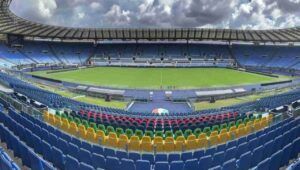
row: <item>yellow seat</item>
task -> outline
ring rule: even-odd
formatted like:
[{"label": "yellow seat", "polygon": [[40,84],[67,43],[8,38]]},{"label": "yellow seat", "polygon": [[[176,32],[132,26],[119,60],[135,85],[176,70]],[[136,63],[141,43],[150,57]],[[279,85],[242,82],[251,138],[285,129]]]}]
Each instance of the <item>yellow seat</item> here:
[{"label": "yellow seat", "polygon": [[97,143],[95,130],[93,128],[89,127],[87,130],[86,137],[87,140],[91,142]]},{"label": "yellow seat", "polygon": [[69,123],[66,119],[62,119],[61,129],[64,131],[68,132],[70,127]]},{"label": "yellow seat", "polygon": [[55,119],[56,120],[54,115],[50,114],[49,115],[49,124],[53,125],[54,127],[55,123]]},{"label": "yellow seat", "polygon": [[237,130],[237,136],[240,137],[245,136],[246,135],[246,131],[245,126],[244,124],[240,124]]},{"label": "yellow seat", "polygon": [[226,131],[221,131],[220,135],[219,133],[219,138],[221,143],[225,143],[231,139],[230,136],[230,134]]},{"label": "yellow seat", "polygon": [[147,152],[151,152],[152,150],[152,142],[150,137],[148,136],[143,136],[141,140],[140,149],[143,151]]},{"label": "yellow seat", "polygon": [[128,146],[128,148],[129,150],[138,151],[140,150],[140,141],[138,136],[131,136]]},{"label": "yellow seat", "polygon": [[126,149],[128,146],[128,137],[124,134],[120,134],[118,142],[118,148],[122,149]]},{"label": "yellow seat", "polygon": [[118,143],[118,141],[117,134],[113,132],[110,132],[108,135],[106,143],[107,146],[113,147],[117,147]]},{"label": "yellow seat", "polygon": [[43,118],[45,122],[49,122],[49,114],[46,110],[43,115]]},{"label": "yellow seat", "polygon": [[55,122],[54,126],[55,125],[58,129],[59,128],[62,126],[62,122],[60,117],[58,116],[54,116]]},{"label": "yellow seat", "polygon": [[193,135],[189,135],[186,142],[186,149],[189,150],[197,149],[198,148],[198,144],[196,136],[192,134]]},{"label": "yellow seat", "polygon": [[269,114],[267,118],[268,124],[269,126],[273,121],[273,114]]},{"label": "yellow seat", "polygon": [[207,138],[200,138],[202,139],[198,139],[198,148],[207,148],[208,146],[208,142]]},{"label": "yellow seat", "polygon": [[198,137],[198,139],[205,139],[203,138],[207,139],[207,134],[205,133],[201,133]]},{"label": "yellow seat", "polygon": [[211,132],[210,136],[214,136],[218,135],[218,131],[215,131]]},{"label": "yellow seat", "polygon": [[158,136],[156,136],[155,138],[154,136],[153,143],[153,148],[154,146],[157,152],[161,152],[165,150],[164,149],[163,138]]},{"label": "yellow seat", "polygon": [[178,136],[175,142],[175,151],[183,151],[185,148],[185,138],[183,136],[179,136],[179,138]]},{"label": "yellow seat", "polygon": [[86,131],[85,126],[81,125],[78,126],[78,131],[79,135],[81,138],[86,139]]},{"label": "yellow seat", "polygon": [[259,131],[262,127],[261,126],[260,121],[256,121],[258,122],[255,122],[253,126],[254,126],[255,131]]},{"label": "yellow seat", "polygon": [[219,136],[218,135],[214,133],[215,134],[211,134],[209,138],[210,147],[211,146],[216,145],[220,143]]},{"label": "yellow seat", "polygon": [[250,122],[247,122],[246,126],[251,126],[252,128],[253,124],[253,121],[248,121]]},{"label": "yellow seat", "polygon": [[237,133],[237,131],[236,126],[232,126],[229,131],[229,132],[231,139],[233,139],[238,138]]},{"label": "yellow seat", "polygon": [[261,120],[261,128],[264,128],[268,126],[268,121],[266,117],[263,117]]},{"label": "yellow seat", "polygon": [[172,137],[168,137],[165,139],[164,146],[164,151],[169,152],[173,152],[175,149],[175,145],[174,138]]},{"label": "yellow seat", "polygon": [[106,136],[104,131],[100,130],[98,130],[96,134],[96,139],[97,143],[104,145],[106,142]]},{"label": "yellow seat", "polygon": [[245,128],[246,135],[252,133],[253,131],[252,126],[248,126],[248,124]]}]

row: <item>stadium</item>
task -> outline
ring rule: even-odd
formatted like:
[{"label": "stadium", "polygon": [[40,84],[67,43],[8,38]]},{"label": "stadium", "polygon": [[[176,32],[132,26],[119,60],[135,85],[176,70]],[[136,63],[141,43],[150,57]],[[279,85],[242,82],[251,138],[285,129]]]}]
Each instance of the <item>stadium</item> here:
[{"label": "stadium", "polygon": [[[36,22],[16,13],[10,9],[15,0],[0,0],[0,166],[1,170],[17,170],[21,169],[44,170],[71,170],[75,169],[86,170],[100,169],[111,170],[121,169],[128,170],[241,170],[252,169],[273,170],[282,169],[295,170],[300,168],[300,27],[293,27],[262,29],[175,27],[151,27],[135,28],[123,26],[114,28],[102,27],[76,27]],[[130,14],[123,11],[124,15]]]}]

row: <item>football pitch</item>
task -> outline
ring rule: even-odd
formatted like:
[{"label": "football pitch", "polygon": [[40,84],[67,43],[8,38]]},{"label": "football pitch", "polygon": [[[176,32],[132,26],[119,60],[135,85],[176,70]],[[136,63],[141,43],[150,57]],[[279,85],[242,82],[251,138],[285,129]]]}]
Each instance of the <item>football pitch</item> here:
[{"label": "football pitch", "polygon": [[31,74],[45,77],[70,82],[109,87],[124,88],[153,89],[166,89],[170,88],[179,89],[191,89],[207,87],[217,87],[263,83],[285,80],[289,78],[280,75],[279,78],[275,78],[258,74],[244,72],[231,69],[221,68],[142,68],[108,67],[95,67],[93,68],[88,68],[76,70],[51,73],[46,73],[49,71],[42,71],[34,72]]}]

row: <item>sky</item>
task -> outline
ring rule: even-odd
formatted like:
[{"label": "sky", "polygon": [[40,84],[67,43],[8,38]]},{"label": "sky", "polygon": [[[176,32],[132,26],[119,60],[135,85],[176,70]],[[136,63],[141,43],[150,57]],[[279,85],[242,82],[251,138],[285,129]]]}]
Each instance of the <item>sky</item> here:
[{"label": "sky", "polygon": [[208,28],[226,28],[249,29],[261,29],[282,28],[300,26],[300,0],[13,0],[11,6],[11,10],[19,16],[34,21],[47,24],[74,27],[111,28],[178,28],[185,27]]}]

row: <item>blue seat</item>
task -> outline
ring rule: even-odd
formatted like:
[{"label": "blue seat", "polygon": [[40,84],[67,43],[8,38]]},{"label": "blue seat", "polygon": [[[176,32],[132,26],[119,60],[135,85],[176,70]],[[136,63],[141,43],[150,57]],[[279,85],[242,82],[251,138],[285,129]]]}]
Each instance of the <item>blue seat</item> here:
[{"label": "blue seat", "polygon": [[241,155],[239,159],[237,161],[237,169],[241,170],[250,169],[251,165],[251,160],[252,156],[250,151],[247,152]]},{"label": "blue seat", "polygon": [[216,149],[216,152],[219,152],[227,150],[226,149],[226,144],[220,144],[222,145],[218,145]]},{"label": "blue seat", "polygon": [[70,170],[72,169],[76,170],[74,169],[79,169],[79,163],[77,159],[69,155],[66,156],[65,169],[69,170],[70,168]]},{"label": "blue seat", "polygon": [[43,166],[41,160],[39,158],[33,151],[29,150],[28,149],[28,154],[30,161],[30,165],[31,163],[30,167],[31,169],[36,170],[43,169]]},{"label": "blue seat", "polygon": [[227,149],[230,148],[238,146],[237,145],[237,140],[232,140],[226,143],[226,147]]},{"label": "blue seat", "polygon": [[251,166],[251,167],[255,167],[262,159],[263,161],[263,151],[264,151],[262,146],[255,148],[252,153]]},{"label": "blue seat", "polygon": [[39,137],[34,134],[32,136],[32,140],[34,148],[34,151],[37,153],[41,154],[42,152],[41,141],[40,137]]},{"label": "blue seat", "polygon": [[3,170],[11,170],[12,168],[12,166],[10,160],[8,160],[4,158],[3,159],[3,155],[0,155],[0,169]]},{"label": "blue seat", "polygon": [[213,161],[212,165],[213,167],[218,165],[222,165],[222,164],[224,161],[225,154],[223,150],[222,152],[215,153],[213,157]]},{"label": "blue seat", "polygon": [[193,158],[198,159],[200,159],[203,155],[204,157],[204,150],[198,150],[194,152],[193,157]]},{"label": "blue seat", "polygon": [[300,137],[298,137],[298,138],[294,140],[292,144],[293,146],[292,145],[293,148],[291,154],[291,158],[295,158],[294,159],[298,157],[298,153],[300,152]]},{"label": "blue seat", "polygon": [[277,152],[278,150],[282,149],[283,138],[281,134],[280,136],[277,136],[274,140],[273,153]]},{"label": "blue seat", "polygon": [[61,150],[64,154],[67,154],[68,152],[68,142],[60,138],[59,140],[58,138],[57,144],[57,148]]},{"label": "blue seat", "polygon": [[128,170],[134,170],[135,168],[134,161],[132,160],[122,158],[121,161],[121,169]]},{"label": "blue seat", "polygon": [[51,162],[53,161],[52,154],[52,149],[50,145],[50,144],[45,141],[42,141],[42,150],[43,158],[48,161]]},{"label": "blue seat", "polygon": [[237,160],[243,153],[249,152],[248,151],[248,143],[244,142],[246,143],[241,143],[243,144],[238,145],[236,155]]},{"label": "blue seat", "polygon": [[181,155],[181,159],[184,161],[189,160],[187,159],[192,159],[193,157],[193,153],[191,152],[183,152]]},{"label": "blue seat", "polygon": [[239,145],[243,143],[247,142],[247,138],[245,136],[240,138],[239,138],[237,142],[237,145]]},{"label": "blue seat", "polygon": [[59,168],[60,169],[64,169],[64,161],[65,159],[63,155],[62,151],[55,147],[52,147],[52,154],[53,162],[54,166]]},{"label": "blue seat", "polygon": [[[72,137],[71,139],[71,143],[75,144],[76,146],[81,147],[82,143],[80,139],[76,137]],[[94,148],[93,149],[94,151]]]},{"label": "blue seat", "polygon": [[212,167],[212,160],[213,162],[212,157],[213,156],[209,155],[207,156],[201,157],[199,160],[199,169],[210,169],[208,168]]},{"label": "blue seat", "polygon": [[155,156],[155,162],[164,162],[168,161],[168,159],[167,154],[158,154],[156,155]]},{"label": "blue seat", "polygon": [[[270,163],[270,159],[268,158],[262,161],[257,165],[255,169],[258,170],[265,170],[269,169]],[[272,170],[271,168],[270,170]]]},{"label": "blue seat", "polygon": [[248,142],[248,147],[249,151],[253,151],[258,145],[258,140],[259,139],[255,138],[249,141]]},{"label": "blue seat", "polygon": [[154,168],[154,170],[169,170],[169,166],[168,162],[156,162]]},{"label": "blue seat", "polygon": [[237,148],[235,147],[234,147],[227,149],[225,152],[225,156],[224,161],[227,161],[232,159],[236,157]]},{"label": "blue seat", "polygon": [[200,168],[198,163],[198,159],[189,159],[191,160],[187,160],[184,165],[184,169],[187,170],[198,170]]},{"label": "blue seat", "polygon": [[92,152],[100,155],[104,155],[104,151],[103,147],[97,145],[93,145],[92,151],[94,151]]},{"label": "blue seat", "polygon": [[85,141],[81,141],[81,148],[85,149],[89,151],[92,151],[93,146],[91,146],[93,145]]},{"label": "blue seat", "polygon": [[145,160],[137,160],[135,164],[136,166],[136,170],[150,170],[151,166],[150,167],[150,162]]},{"label": "blue seat", "polygon": [[113,157],[107,156],[106,159],[105,169],[110,170],[115,170],[119,168],[120,164],[119,160],[115,157]]},{"label": "blue seat", "polygon": [[222,168],[219,164],[218,166],[213,167],[208,170],[222,170]]},{"label": "blue seat", "polygon": [[282,167],[283,166],[288,165],[289,161],[291,157],[292,148],[292,144],[290,143],[288,144],[284,147],[282,151],[283,151],[283,155],[282,157],[280,166]]},{"label": "blue seat", "polygon": [[173,161],[172,163],[171,161],[170,168],[172,170],[183,170],[184,168],[184,162],[182,161]]},{"label": "blue seat", "polygon": [[98,155],[100,154],[93,153],[92,156],[92,165],[95,169],[100,168],[104,169],[105,167],[105,159],[103,155]]},{"label": "blue seat", "polygon": [[282,150],[280,150],[278,151],[271,156],[270,161],[270,169],[279,169],[280,167],[281,162],[283,153]]},{"label": "blue seat", "polygon": [[28,150],[27,146],[21,142],[20,142],[19,146],[21,154],[22,161],[23,165],[30,167],[30,163],[31,165],[29,157]]},{"label": "blue seat", "polygon": [[154,155],[152,154],[142,154],[142,160],[147,160],[151,163],[149,164],[154,164]]},{"label": "blue seat", "polygon": [[169,154],[168,158],[168,162],[170,162],[174,161],[181,160],[180,158],[180,154],[172,153],[173,154]]},{"label": "blue seat", "polygon": [[247,136],[246,137],[248,142],[253,139],[256,138],[256,135],[253,133]]},{"label": "blue seat", "polygon": [[87,150],[82,148],[79,150],[79,158],[80,162],[83,162],[89,165],[93,164],[92,163],[91,153]]},{"label": "blue seat", "polygon": [[78,146],[72,143],[69,143],[68,148],[68,155],[69,155],[79,160],[80,160],[79,154],[79,150]]},{"label": "blue seat", "polygon": [[52,146],[54,146],[58,148],[57,145],[57,138],[54,134],[50,133],[49,134],[49,144]]},{"label": "blue seat", "polygon": [[269,158],[272,154],[272,153],[274,142],[273,140],[270,141],[264,144],[264,153],[263,151],[264,155],[263,153],[263,159]]},{"label": "blue seat", "polygon": [[83,162],[81,162],[79,166],[79,169],[82,170],[94,170],[95,168],[94,167]]},{"label": "blue seat", "polygon": [[136,161],[141,159],[141,155],[138,153],[130,152],[129,155],[129,159],[131,159],[135,161],[136,163]]},{"label": "blue seat", "polygon": [[112,157],[116,157],[115,152],[115,150],[107,148],[104,148],[104,153],[105,157],[109,156]]},{"label": "blue seat", "polygon": [[216,152],[216,147],[214,147],[207,149],[205,152],[205,156],[212,155],[214,155]]},{"label": "blue seat", "polygon": [[223,163],[222,168],[222,169],[227,170],[232,170],[237,169],[236,164],[236,159],[234,158],[232,159],[227,161]]},{"label": "blue seat", "polygon": [[119,157],[117,158],[121,159],[123,158],[128,159],[128,153],[123,151],[116,151],[116,157]]}]

